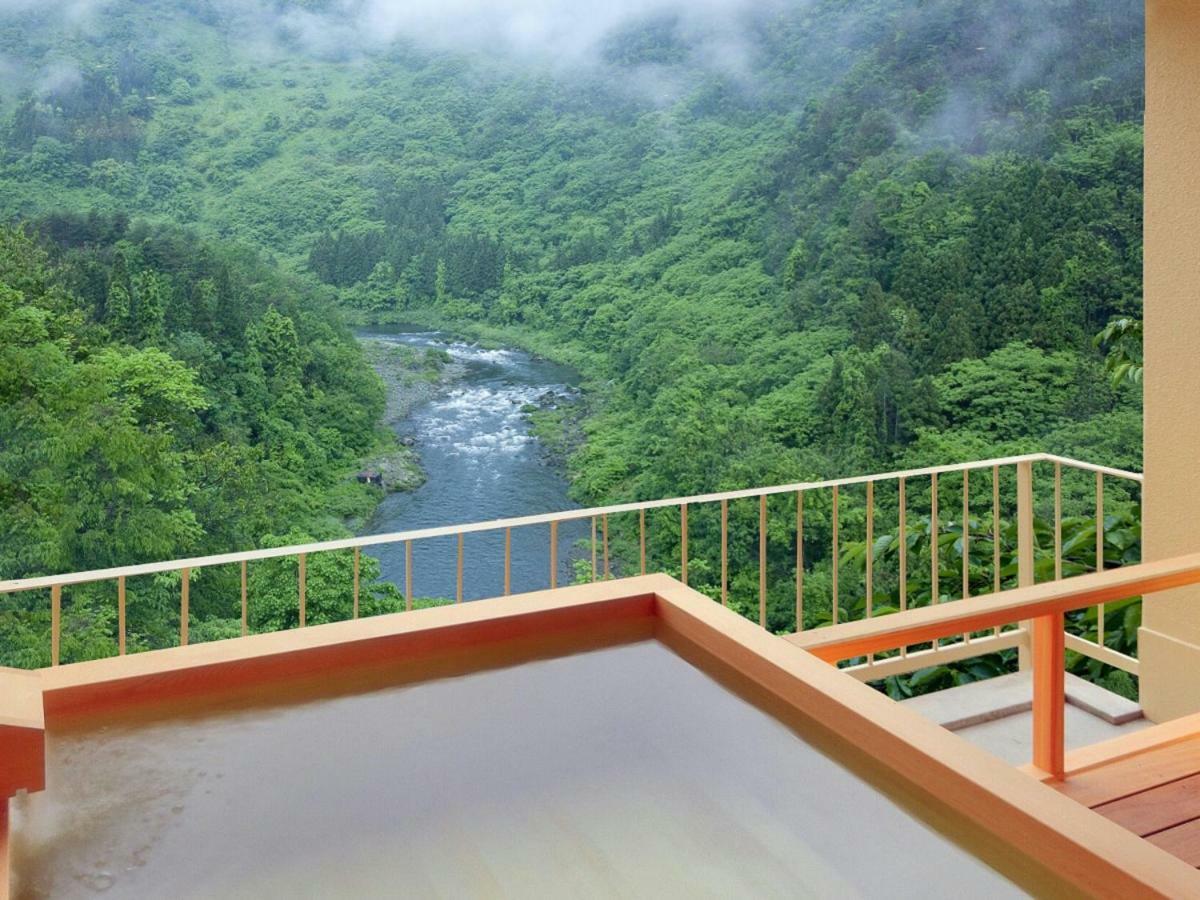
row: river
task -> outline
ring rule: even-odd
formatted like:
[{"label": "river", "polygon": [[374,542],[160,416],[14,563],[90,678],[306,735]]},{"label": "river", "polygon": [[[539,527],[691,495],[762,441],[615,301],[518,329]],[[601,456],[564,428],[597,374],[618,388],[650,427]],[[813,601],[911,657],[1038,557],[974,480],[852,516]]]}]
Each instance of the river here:
[{"label": "river", "polygon": [[[568,484],[561,469],[530,432],[523,408],[550,390],[560,394],[571,389],[576,375],[571,369],[512,349],[486,349],[474,344],[452,340],[442,333],[400,325],[361,332],[361,337],[400,343],[419,349],[434,347],[447,351],[462,368],[463,376],[438,390],[395,426],[400,437],[413,439],[428,480],[418,490],[388,494],[365,527],[365,533],[376,534],[556,511],[576,506],[568,498]],[[464,547],[463,599],[497,596],[503,592],[504,536],[502,532],[466,535]],[[416,597],[455,597],[457,537],[421,540],[413,544],[413,592]],[[549,587],[549,527],[544,525],[513,530],[511,576],[513,593]],[[559,584],[569,581],[573,546],[590,531],[587,522],[559,525]],[[376,546],[368,551],[380,560],[383,578],[403,588],[406,570],[402,544]]]}]

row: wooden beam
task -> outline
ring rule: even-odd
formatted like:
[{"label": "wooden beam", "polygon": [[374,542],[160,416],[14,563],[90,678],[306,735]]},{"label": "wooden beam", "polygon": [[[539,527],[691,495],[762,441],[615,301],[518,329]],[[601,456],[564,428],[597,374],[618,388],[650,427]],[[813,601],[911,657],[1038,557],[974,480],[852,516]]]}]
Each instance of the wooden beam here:
[{"label": "wooden beam", "polygon": [[1064,719],[1065,713],[1064,630],[1062,611],[1039,616],[1032,621],[1033,715],[1033,765],[1060,780],[1064,774]]},{"label": "wooden beam", "polygon": [[45,726],[42,695],[43,683],[40,673],[0,667],[0,805],[6,808],[8,799],[19,790],[39,791],[45,788]]},{"label": "wooden beam", "polygon": [[[1059,790],[1072,787],[1079,776],[1096,769],[1152,751],[1162,749],[1174,744],[1195,740],[1200,731],[1200,713],[1183,717],[1142,730],[1124,733],[1115,738],[1078,748],[1067,753],[1065,769],[1068,781],[1056,785]],[[1049,777],[1042,771],[1028,765],[1017,767],[1027,774],[1044,781]]]},{"label": "wooden beam", "polygon": [[1200,553],[1173,559],[1141,564],[1005,591],[991,595],[914,609],[786,636],[785,640],[827,661],[833,662],[918,643],[926,643],[967,630],[976,631],[1025,619],[1092,606],[1104,601],[1122,599],[1200,582]]},{"label": "wooden beam", "polygon": [[[578,585],[493,599],[483,603],[452,604],[413,613],[401,612],[224,640],[86,661],[29,673],[0,668],[0,712],[7,703],[7,674],[36,680],[47,721],[62,723],[68,715],[95,714],[146,702],[168,701],[180,710],[182,698],[243,689],[250,685],[303,677],[323,678],[336,669],[376,666],[420,668],[422,659],[435,661],[453,653],[474,653],[489,642],[528,639],[534,643],[565,632],[577,634],[625,633],[633,640],[648,638],[653,627],[653,590],[666,575]],[[0,776],[7,772],[7,746],[0,736]]]},{"label": "wooden beam", "polygon": [[1127,672],[1135,676],[1139,674],[1139,662],[1137,658],[1124,654],[1107,647],[1071,634],[1065,634],[1065,648]]},{"label": "wooden beam", "polygon": [[676,638],[767,693],[783,714],[817,722],[843,743],[845,752],[887,774],[886,784],[954,816],[968,832],[991,840],[992,860],[1002,858],[1025,878],[1052,877],[1057,888],[1046,895],[1070,895],[1066,882],[1077,892],[1110,896],[1194,895],[1200,876],[1179,861],[896,703],[822,664],[674,580],[662,575],[607,582],[426,611],[416,615],[394,614],[251,637],[93,661],[38,671],[48,716],[100,711],[150,699],[169,700],[177,711],[182,696],[303,674],[325,677],[332,666],[375,662],[389,666],[418,654],[437,655],[456,648],[473,652],[491,642],[526,637],[539,642],[555,629],[577,635],[622,618],[645,638],[648,628],[677,647]]},{"label": "wooden beam", "polygon": [[896,675],[907,674],[927,666],[938,665],[972,658],[1024,645],[1028,641],[1025,632],[1015,629],[974,639],[970,643],[962,642],[909,652],[903,656],[895,656],[840,669],[845,674],[851,675],[861,681],[869,682]]}]

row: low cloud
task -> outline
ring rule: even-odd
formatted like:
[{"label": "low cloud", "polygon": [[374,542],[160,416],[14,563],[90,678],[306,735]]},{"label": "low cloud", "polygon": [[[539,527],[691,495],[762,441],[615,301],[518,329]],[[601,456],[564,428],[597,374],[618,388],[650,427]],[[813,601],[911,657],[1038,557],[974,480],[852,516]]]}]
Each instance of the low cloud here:
[{"label": "low cloud", "polygon": [[615,34],[644,22],[668,22],[691,51],[691,59],[698,64],[734,74],[747,72],[753,50],[747,23],[783,5],[781,0],[567,0],[329,0],[325,3],[281,5],[260,0],[215,0],[215,6],[225,14],[241,21],[237,32],[257,44],[294,44],[318,55],[344,57],[376,51],[400,39],[431,49],[498,56],[563,69],[601,66],[605,61],[605,46]]},{"label": "low cloud", "polygon": [[57,17],[70,24],[84,23],[90,20],[112,1],[110,0],[0,0],[0,17],[8,15],[35,13]]},{"label": "low cloud", "polygon": [[38,95],[50,95],[66,93],[76,88],[82,84],[82,77],[78,64],[71,60],[56,60],[44,66],[37,76],[35,91]]}]

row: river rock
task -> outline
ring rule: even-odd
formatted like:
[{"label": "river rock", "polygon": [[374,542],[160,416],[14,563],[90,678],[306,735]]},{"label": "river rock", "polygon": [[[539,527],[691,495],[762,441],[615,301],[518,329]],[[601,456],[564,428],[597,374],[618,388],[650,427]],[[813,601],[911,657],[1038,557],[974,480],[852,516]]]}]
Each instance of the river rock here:
[{"label": "river rock", "polygon": [[409,491],[418,487],[425,482],[425,475],[421,467],[416,453],[410,447],[402,446],[392,452],[374,456],[364,461],[364,469],[380,477],[383,489],[388,492]]},{"label": "river rock", "polygon": [[396,342],[377,337],[366,336],[358,338],[371,364],[384,383],[386,390],[385,422],[394,425],[406,419],[414,407],[431,399],[448,385],[461,379],[466,367],[457,361],[444,361],[437,375],[431,380],[427,371],[423,369],[415,354],[407,365],[403,356],[397,353],[398,346]]}]

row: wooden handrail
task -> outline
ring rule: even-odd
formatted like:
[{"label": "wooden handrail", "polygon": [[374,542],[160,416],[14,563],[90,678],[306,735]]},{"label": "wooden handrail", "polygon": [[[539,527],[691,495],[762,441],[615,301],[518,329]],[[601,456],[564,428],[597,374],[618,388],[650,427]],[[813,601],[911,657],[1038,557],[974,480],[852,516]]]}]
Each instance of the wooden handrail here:
[{"label": "wooden handrail", "polygon": [[811,481],[683,497],[676,497],[599,507],[574,509],[550,513],[347,538],[329,541],[228,553],[53,575],[0,581],[0,594],[88,583],[207,567],[257,561],[320,552],[329,552],[441,537],[453,536],[586,519],[600,516],[743,499],[931,476],[944,473],[1012,466],[1023,463],[1056,462],[1066,466],[1105,474],[1140,483],[1144,479],[1140,473],[1100,466],[1050,454],[1039,453],[818,481]]},{"label": "wooden handrail", "polygon": [[1200,583],[1200,553],[1138,565],[1000,592],[989,596],[929,606],[786,636],[785,640],[832,664],[848,659],[922,643],[934,643],[940,639],[1029,619],[1031,636],[1033,695],[1033,765],[1052,778],[1064,777],[1064,612],[1099,605],[1109,601]]},{"label": "wooden handrail", "polygon": [[892,613],[786,636],[786,640],[830,662],[834,662],[960,634],[964,631],[976,631],[1040,616],[1094,606],[1100,603],[1192,584],[1200,583],[1200,552],[1157,562],[1135,564],[1118,569],[1003,591],[995,594]]},{"label": "wooden handrail", "polygon": [[[1142,565],[1034,588],[1034,525],[1033,472],[1035,463],[1054,463],[1055,574],[1061,574],[1061,474],[1064,466],[1096,473],[1097,567],[1103,569],[1103,479],[1106,475],[1142,483],[1141,474],[1040,453],[820,481],[804,482],[454,525],[40,577],[0,581],[0,594],[49,588],[51,595],[51,664],[61,662],[62,586],[116,580],[118,599],[118,652],[124,655],[126,579],[165,572],[180,572],[180,646],[188,645],[190,570],[221,565],[240,565],[242,634],[247,632],[247,562],[296,556],[298,568],[298,622],[307,625],[306,555],[321,552],[353,551],[354,618],[359,617],[361,549],[370,546],[403,543],[405,554],[405,608],[413,609],[412,543],[417,540],[453,536],[457,538],[455,600],[461,604],[464,598],[464,535],[503,531],[504,535],[504,594],[511,592],[512,529],[521,527],[549,525],[550,588],[557,587],[557,526],[564,521],[591,520],[592,580],[598,579],[596,520],[603,522],[603,575],[610,578],[609,516],[638,512],[640,567],[646,573],[646,510],[678,508],[680,519],[680,578],[687,584],[689,560],[689,506],[707,503],[721,503],[721,600],[728,603],[728,502],[757,498],[759,509],[759,625],[766,628],[768,592],[768,498],[775,494],[796,494],[796,619],[801,633],[788,639],[831,663],[899,647],[903,657],[910,645],[931,642],[937,652],[939,639],[959,635],[970,645],[970,633],[1000,626],[1021,620],[1020,665],[1024,669],[1030,662],[1026,636],[1042,634],[1033,624],[1061,623],[1065,610],[1102,603],[1143,592],[1200,582],[1200,557],[1170,561],[1165,569]],[[874,503],[876,482],[897,482],[899,530],[906,533],[906,484],[909,479],[930,478],[930,531],[938,534],[938,475],[962,473],[962,601],[940,604],[940,572],[936,536],[930,546],[931,607],[907,610],[907,541],[899,542],[900,618],[872,616]],[[992,470],[993,566],[996,587],[1000,582],[1000,471],[1013,466],[1017,475],[1018,590],[970,599],[969,471]],[[803,494],[824,489],[832,491],[831,528],[833,568],[831,586],[832,628],[803,633]],[[866,621],[839,625],[839,489],[852,485],[865,486],[867,508]],[[1063,636],[1041,635],[1042,657],[1057,655],[1057,680],[1061,682]],[[1101,624],[1095,649],[1079,649],[1095,658],[1118,655],[1104,647]],[[1045,674],[1045,690],[1053,694],[1056,676]],[[1052,749],[1046,759],[1062,757]]]}]

